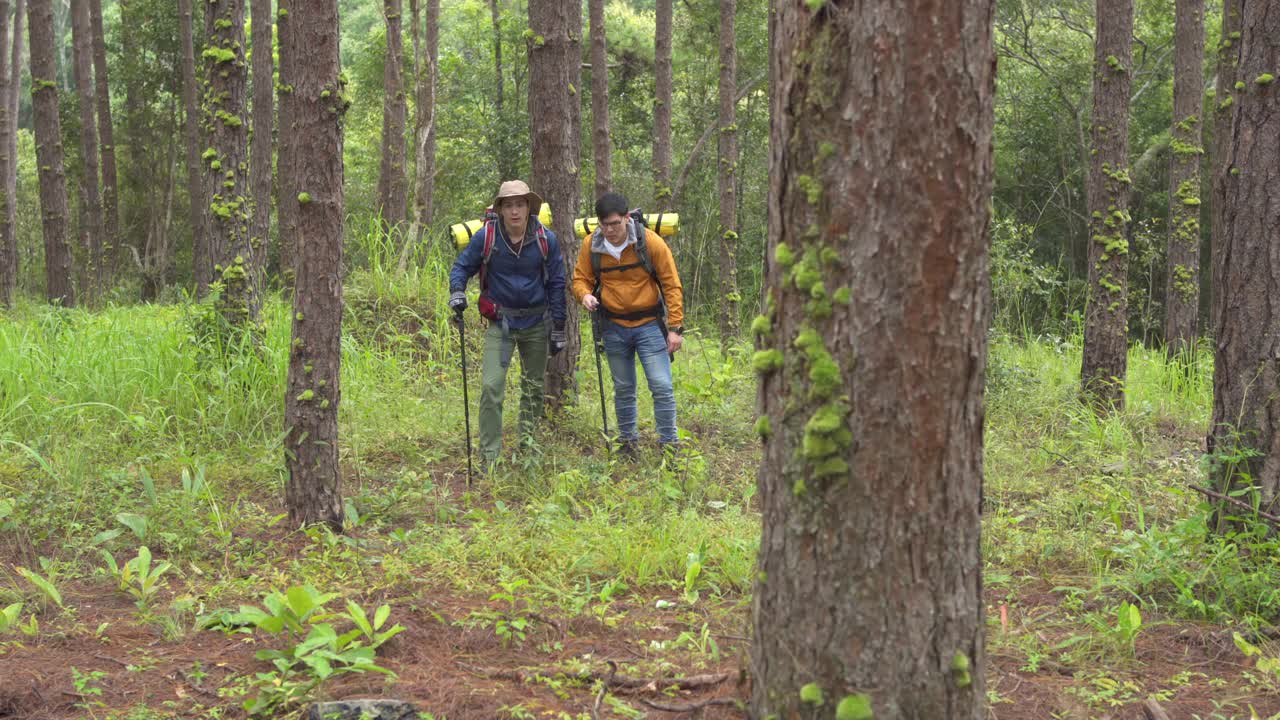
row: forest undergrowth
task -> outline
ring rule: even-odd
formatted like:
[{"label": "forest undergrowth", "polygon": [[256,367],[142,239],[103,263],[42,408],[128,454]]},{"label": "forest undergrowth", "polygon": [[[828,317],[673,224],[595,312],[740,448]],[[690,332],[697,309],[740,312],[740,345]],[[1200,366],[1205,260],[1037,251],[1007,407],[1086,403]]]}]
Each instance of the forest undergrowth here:
[{"label": "forest undergrowth", "polygon": [[[634,462],[612,456],[601,433],[598,384],[588,340],[580,363],[578,403],[554,412],[534,438],[518,439],[510,406],[504,459],[468,487],[457,331],[444,315],[445,288],[438,267],[400,274],[373,264],[348,278],[340,423],[347,533],[289,530],[283,507],[283,402],[289,306],[277,297],[264,307],[264,331],[257,340],[221,344],[203,305],[187,303],[65,311],[22,302],[0,322],[0,715],[115,718],[282,716],[313,699],[368,696],[412,699],[427,717],[658,717],[657,707],[704,704],[706,717],[735,717],[734,698],[743,698],[759,515],[756,500],[755,384],[745,343],[721,356],[716,338],[693,333],[676,363],[676,389],[684,444],[675,462],[662,460],[650,429],[646,451]],[[984,545],[988,635],[986,689],[992,718],[1129,718],[1150,697],[1179,718],[1265,718],[1280,713],[1280,544],[1263,529],[1211,535],[1209,506],[1197,491],[1209,462],[1233,462],[1229,454],[1204,458],[1212,385],[1211,354],[1171,362],[1158,350],[1132,349],[1125,410],[1099,417],[1077,401],[1080,338],[995,333],[988,365]],[[468,315],[468,360],[479,356],[480,327]],[[651,405],[641,392],[641,428],[652,428]]]}]

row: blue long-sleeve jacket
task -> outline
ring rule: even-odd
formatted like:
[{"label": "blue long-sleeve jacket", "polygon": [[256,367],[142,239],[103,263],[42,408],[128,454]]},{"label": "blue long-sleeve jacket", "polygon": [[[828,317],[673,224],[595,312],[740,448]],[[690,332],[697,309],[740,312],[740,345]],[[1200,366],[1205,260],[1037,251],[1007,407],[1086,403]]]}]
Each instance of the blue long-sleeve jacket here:
[{"label": "blue long-sleeve jacket", "polygon": [[[489,297],[503,307],[515,309],[530,308],[546,304],[555,325],[562,328],[566,320],[565,292],[566,284],[564,262],[557,236],[548,228],[546,232],[548,251],[545,260],[545,283],[544,278],[544,262],[535,233],[536,219],[531,218],[519,257],[512,252],[501,221],[497,222],[497,234],[486,273]],[[483,228],[474,234],[453,265],[450,274],[450,292],[464,290],[470,278],[478,273],[482,263],[485,232]],[[514,330],[525,329],[535,325],[543,319],[537,316],[508,318],[509,327]]]}]

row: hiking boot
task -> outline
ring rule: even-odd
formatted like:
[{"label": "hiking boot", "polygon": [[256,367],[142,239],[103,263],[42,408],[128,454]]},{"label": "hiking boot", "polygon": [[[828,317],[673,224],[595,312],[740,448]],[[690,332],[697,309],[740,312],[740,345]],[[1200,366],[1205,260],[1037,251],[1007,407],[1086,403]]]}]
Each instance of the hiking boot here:
[{"label": "hiking boot", "polygon": [[631,461],[636,460],[639,454],[639,446],[637,440],[620,440],[617,445],[615,451],[616,456]]}]

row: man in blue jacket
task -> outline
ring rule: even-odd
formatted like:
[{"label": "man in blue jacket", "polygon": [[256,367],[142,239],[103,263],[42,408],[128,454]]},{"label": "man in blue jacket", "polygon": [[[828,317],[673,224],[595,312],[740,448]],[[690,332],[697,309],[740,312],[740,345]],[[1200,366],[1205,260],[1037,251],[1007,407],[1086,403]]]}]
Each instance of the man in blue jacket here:
[{"label": "man in blue jacket", "polygon": [[[522,368],[519,422],[522,436],[531,435],[535,421],[543,416],[544,376],[548,355],[562,351],[566,341],[565,272],[561,251],[555,234],[537,219],[543,200],[521,180],[503,182],[492,205],[499,217],[474,234],[453,265],[450,275],[450,308],[460,317],[467,304],[465,289],[470,276],[480,274],[481,293],[477,309],[490,322],[484,337],[479,423],[479,452],[486,465],[498,459],[502,445],[502,409],[507,372],[514,350],[519,349]],[[545,318],[549,314],[553,325],[549,334]]]}]

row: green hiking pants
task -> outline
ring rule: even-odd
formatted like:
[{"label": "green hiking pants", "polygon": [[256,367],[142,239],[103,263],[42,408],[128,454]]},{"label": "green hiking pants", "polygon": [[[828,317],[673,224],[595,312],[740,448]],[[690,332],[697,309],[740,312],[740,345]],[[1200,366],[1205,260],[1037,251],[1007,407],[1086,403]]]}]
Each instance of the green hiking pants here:
[{"label": "green hiking pants", "polygon": [[486,331],[484,337],[482,372],[482,388],[479,413],[479,441],[481,458],[486,462],[492,462],[499,457],[502,445],[502,420],[507,371],[515,350],[519,350],[522,370],[519,422],[521,435],[531,435],[535,422],[543,416],[544,390],[544,375],[548,357],[548,335],[545,323],[540,323],[530,328],[510,331],[504,335],[501,325],[494,322]]}]

